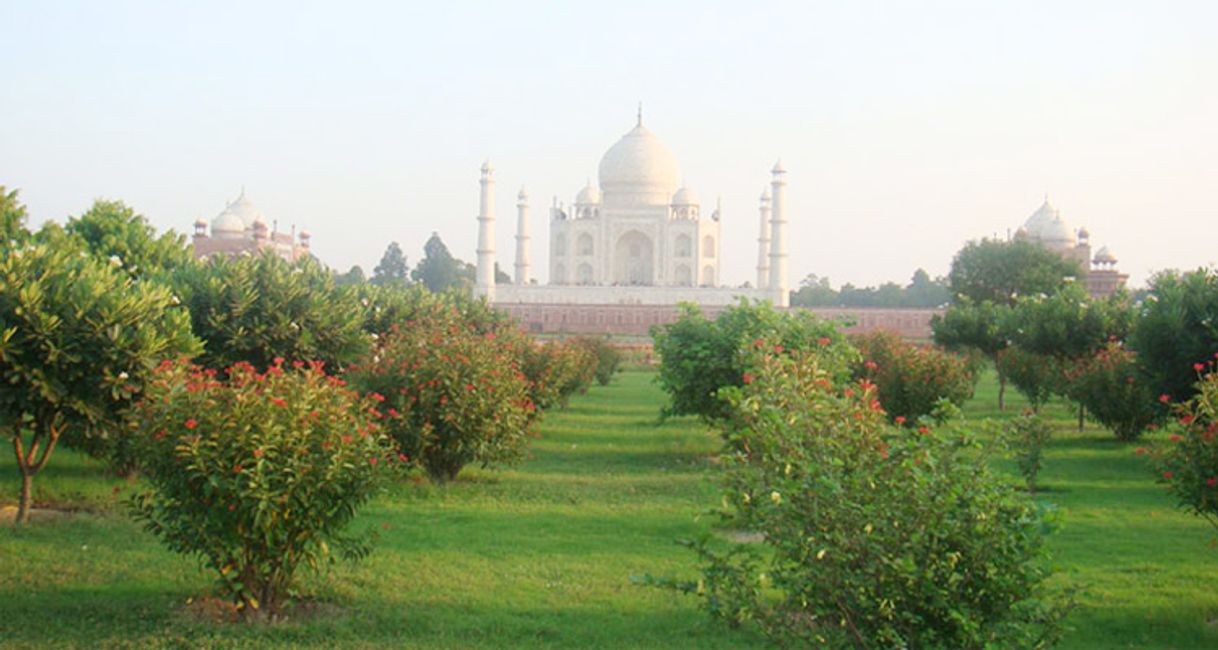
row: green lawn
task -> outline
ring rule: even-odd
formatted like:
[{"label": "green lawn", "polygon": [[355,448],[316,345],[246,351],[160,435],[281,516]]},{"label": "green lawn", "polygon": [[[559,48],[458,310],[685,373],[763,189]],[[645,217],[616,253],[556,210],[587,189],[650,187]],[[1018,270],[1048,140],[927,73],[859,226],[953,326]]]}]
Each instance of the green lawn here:
[{"label": "green lawn", "polygon": [[[192,559],[171,555],[123,515],[120,501],[133,487],[104,475],[96,464],[62,449],[37,481],[42,501],[88,505],[90,511],[17,530],[0,527],[0,647],[248,647],[252,646],[473,648],[596,647],[717,648],[756,647],[764,641],[752,630],[731,630],[709,623],[693,599],[631,584],[632,574],[693,575],[692,555],[673,541],[706,530],[712,521],[697,515],[718,501],[710,462],[719,438],[692,419],[655,423],[662,397],[647,372],[629,372],[546,418],[533,458],[509,471],[467,471],[457,483],[440,489],[423,484],[403,484],[368,508],[357,524],[382,535],[373,556],[359,565],[341,565],[327,577],[305,581],[323,604],[309,618],[273,627],[211,623],[184,603],[211,591],[210,579]],[[1058,505],[1064,524],[1052,540],[1063,578],[1084,588],[1083,605],[1070,619],[1075,630],[1063,645],[1072,648],[1218,648],[1218,559],[1207,524],[1175,510],[1141,459],[1101,429],[1073,432],[1070,412],[1056,405],[1049,409],[1058,426],[1046,460],[1041,497]],[[993,380],[987,380],[965,410],[972,419],[996,416]],[[12,502],[17,488],[11,451],[0,458],[0,502]],[[1019,397],[1010,394],[1008,414],[1020,409]]]}]

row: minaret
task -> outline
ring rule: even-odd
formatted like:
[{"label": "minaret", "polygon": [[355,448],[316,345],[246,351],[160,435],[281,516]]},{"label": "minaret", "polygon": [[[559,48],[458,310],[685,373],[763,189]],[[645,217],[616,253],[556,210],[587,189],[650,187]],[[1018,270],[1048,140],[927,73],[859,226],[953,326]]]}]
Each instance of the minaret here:
[{"label": "minaret", "polygon": [[530,262],[529,257],[529,243],[530,237],[528,231],[528,195],[526,190],[523,186],[518,193],[518,200],[516,205],[518,213],[516,241],[515,281],[516,285],[527,285],[529,281]]},{"label": "minaret", "polygon": [[493,189],[494,181],[492,177],[494,170],[488,159],[481,167],[481,179],[480,208],[478,217],[479,227],[477,255],[475,296],[484,296],[489,303],[494,301],[495,278],[494,259],[495,248],[493,202]]},{"label": "minaret", "polygon": [[771,195],[772,204],[769,282],[767,286],[771,294],[774,306],[787,307],[789,303],[787,272],[788,261],[785,205],[786,171],[779,160],[772,170]]},{"label": "minaret", "polygon": [[771,213],[770,203],[771,199],[769,190],[767,187],[760,196],[760,226],[758,242],[759,243],[756,287],[763,290],[768,286],[770,267],[769,261],[770,249],[770,226],[769,222]]}]

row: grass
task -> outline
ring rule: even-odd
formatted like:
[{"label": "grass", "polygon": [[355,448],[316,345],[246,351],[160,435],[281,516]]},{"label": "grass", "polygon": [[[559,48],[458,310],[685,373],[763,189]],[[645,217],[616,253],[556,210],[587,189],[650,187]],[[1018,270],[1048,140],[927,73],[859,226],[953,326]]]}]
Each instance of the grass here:
[{"label": "grass", "polygon": [[[193,614],[186,601],[211,593],[210,577],[191,559],[172,555],[124,516],[121,501],[135,486],[106,476],[96,463],[61,449],[35,484],[40,501],[87,505],[88,512],[19,529],[0,528],[0,647],[322,647],[489,648],[519,647],[752,648],[765,642],[754,630],[729,630],[709,622],[691,598],[631,584],[633,574],[693,576],[693,555],[673,542],[708,530],[711,522],[698,514],[718,501],[712,459],[719,437],[692,419],[655,422],[663,398],[647,372],[629,372],[547,417],[530,460],[506,472],[467,470],[460,481],[443,488],[414,483],[400,484],[365,510],[356,527],[376,529],[382,537],[370,559],[304,582],[325,605],[317,615],[274,627],[219,624]],[[1072,616],[1066,648],[1218,648],[1218,551],[1208,547],[1214,532],[1200,520],[1176,510],[1134,449],[1097,427],[1075,432],[1073,415],[1060,403],[1047,408],[1056,431],[1047,451],[1039,498],[1056,504],[1062,516],[1062,529],[1051,538],[1062,580],[1083,587],[1082,605]],[[965,410],[970,419],[1005,418],[1021,410],[1021,399],[1010,393],[1008,411],[997,413],[994,381],[987,377]],[[0,457],[0,500],[12,502],[18,484],[11,456]]]}]

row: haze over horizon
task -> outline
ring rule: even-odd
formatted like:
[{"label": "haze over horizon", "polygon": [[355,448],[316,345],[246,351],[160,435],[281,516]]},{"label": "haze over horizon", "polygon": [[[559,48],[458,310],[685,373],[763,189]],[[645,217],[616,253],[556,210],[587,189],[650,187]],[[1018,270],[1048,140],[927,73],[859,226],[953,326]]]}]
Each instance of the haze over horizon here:
[{"label": "haze over horizon", "polygon": [[1218,3],[1181,2],[807,3],[620,2],[587,7],[561,3],[300,4],[296,3],[7,3],[0,7],[0,59],[7,63],[0,91],[0,184],[20,190],[34,224],[82,213],[96,197],[122,199],[160,228],[189,233],[195,218],[212,219],[241,189],[279,227],[311,230],[316,257],[340,271],[358,263],[369,274],[390,241],[399,241],[413,267],[429,234],[437,230],[456,256],[474,261],[479,166],[487,157],[496,165],[497,258],[504,271],[512,267],[516,191],[526,184],[532,198],[533,274],[547,280],[547,209],[553,196],[569,204],[609,147],[634,125],[637,101],[643,101],[644,123],[674,151],[685,179],[708,212],[723,197],[723,282],[732,286],[755,279],[758,198],[778,157],[788,169],[792,287],[810,273],[858,286],[907,281],[917,267],[942,276],[965,241],[1015,231],[1048,195],[1071,226],[1088,228],[1094,247],[1109,245],[1137,287],[1155,270],[1215,265],[1218,206]]}]

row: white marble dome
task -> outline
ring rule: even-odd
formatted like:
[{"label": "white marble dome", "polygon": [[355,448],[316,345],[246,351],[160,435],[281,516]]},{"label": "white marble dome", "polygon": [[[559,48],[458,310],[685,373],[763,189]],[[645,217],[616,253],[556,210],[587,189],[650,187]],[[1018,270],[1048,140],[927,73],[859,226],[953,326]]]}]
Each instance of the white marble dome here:
[{"label": "white marble dome", "polygon": [[230,238],[243,236],[246,229],[246,225],[240,216],[229,209],[225,209],[211,221],[211,231],[213,236],[221,238]]},{"label": "white marble dome", "polygon": [[666,145],[640,123],[610,148],[601,159],[598,170],[599,185],[605,197],[605,202],[624,206],[635,205],[667,205],[679,184],[680,173],[675,157]]},{"label": "white marble dome", "polygon": [[672,205],[677,206],[691,206],[698,205],[698,199],[695,193],[690,189],[682,186],[672,198]]},{"label": "white marble dome", "polygon": [[1102,246],[1096,253],[1092,261],[1097,264],[1102,264],[1109,265],[1116,264],[1118,260],[1113,254],[1107,246]]},{"label": "white marble dome", "polygon": [[245,227],[253,227],[256,221],[261,221],[265,222],[265,218],[260,210],[249,201],[245,194],[243,187],[241,193],[234,201],[230,203],[226,211],[233,213],[241,219]]},{"label": "white marble dome", "polygon": [[600,195],[589,179],[584,188],[581,189],[577,195],[576,200],[576,204],[597,204],[600,200]]},{"label": "white marble dome", "polygon": [[1043,204],[1029,218],[1024,226],[1030,239],[1040,242],[1052,248],[1065,248],[1074,246],[1076,242],[1076,234],[1069,226],[1061,216],[1059,211],[1052,206],[1046,198]]}]

